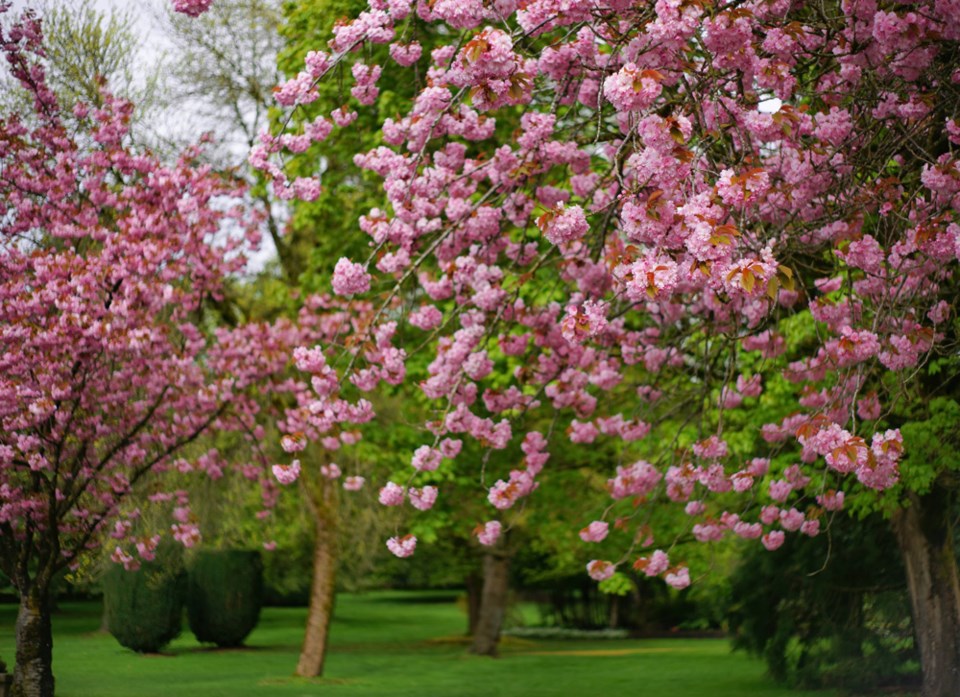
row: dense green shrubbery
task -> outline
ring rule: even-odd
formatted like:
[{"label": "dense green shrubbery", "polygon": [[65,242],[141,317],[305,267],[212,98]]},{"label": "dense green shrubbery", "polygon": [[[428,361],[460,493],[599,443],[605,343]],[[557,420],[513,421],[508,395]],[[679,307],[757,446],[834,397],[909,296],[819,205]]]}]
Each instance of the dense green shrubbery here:
[{"label": "dense green shrubbery", "polygon": [[522,596],[538,604],[542,621],[549,626],[586,630],[596,630],[606,628],[620,628],[643,632],[656,632],[677,629],[718,629],[722,618],[717,607],[720,602],[709,594],[693,594],[692,589],[677,592],[656,579],[652,580],[632,572],[617,574],[624,588],[618,592],[598,584],[582,574],[568,576],[523,586]]},{"label": "dense green shrubbery", "polygon": [[793,686],[806,688],[831,687],[864,690],[916,680],[919,664],[913,641],[905,577],[888,524],[878,515],[860,522],[838,515],[828,533],[813,539],[791,535],[780,550],[770,553],[757,546],[747,551],[733,579],[733,602],[729,618],[735,646],[765,659],[772,677]]},{"label": "dense green shrubbery", "polygon": [[263,599],[263,566],[259,551],[232,550],[198,552],[191,567],[189,577],[188,615],[190,628],[198,641],[214,643],[221,647],[240,646],[258,622]]},{"label": "dense green shrubbery", "polygon": [[104,605],[108,630],[122,646],[144,653],[157,652],[180,634],[181,630],[185,585],[185,575],[179,560],[145,563],[136,571],[127,571],[114,564],[103,577]]},{"label": "dense green shrubbery", "polygon": [[299,547],[291,546],[280,547],[263,557],[264,573],[263,606],[305,607],[309,605],[312,571],[313,540]]}]

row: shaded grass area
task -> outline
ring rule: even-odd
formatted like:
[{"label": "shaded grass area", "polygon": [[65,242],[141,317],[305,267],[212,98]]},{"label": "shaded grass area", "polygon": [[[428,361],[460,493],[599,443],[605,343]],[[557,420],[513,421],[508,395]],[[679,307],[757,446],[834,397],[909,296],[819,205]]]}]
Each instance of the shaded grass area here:
[{"label": "shaded grass area", "polygon": [[[567,641],[506,639],[499,661],[468,655],[462,633],[466,622],[453,594],[380,592],[338,597],[325,678],[307,679],[292,677],[300,646],[306,610],[298,608],[266,608],[246,648],[223,650],[199,645],[187,630],[160,655],[138,655],[119,646],[111,636],[99,633],[101,607],[96,603],[64,603],[54,618],[54,664],[58,697],[250,697],[321,695],[367,697],[587,697],[615,694],[681,697],[784,697],[797,694],[765,679],[763,663],[730,652],[725,640],[688,639]],[[15,606],[0,606],[0,655],[12,660]]]}]

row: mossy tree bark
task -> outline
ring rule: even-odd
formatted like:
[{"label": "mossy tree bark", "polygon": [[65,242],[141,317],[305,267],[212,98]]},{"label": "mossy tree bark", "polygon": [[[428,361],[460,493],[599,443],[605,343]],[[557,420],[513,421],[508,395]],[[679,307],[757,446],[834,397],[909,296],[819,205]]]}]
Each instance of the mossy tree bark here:
[{"label": "mossy tree bark", "polygon": [[321,477],[312,487],[308,497],[316,528],[313,565],[313,576],[305,635],[296,671],[297,675],[305,677],[320,677],[323,672],[330,625],[334,606],[337,557],[337,531],[339,516],[339,492],[335,482]]},{"label": "mossy tree bark", "polygon": [[509,556],[501,550],[492,550],[485,555],[483,566],[483,586],[477,622],[473,636],[471,652],[480,655],[496,657],[503,621],[506,613],[509,589]]},{"label": "mossy tree bark", "polygon": [[16,626],[16,652],[13,687],[12,691],[13,697],[54,697],[54,679],[52,669],[52,650],[53,644],[49,600],[49,591],[46,585],[34,582],[27,590],[22,591]]},{"label": "mossy tree bark", "polygon": [[920,652],[923,681],[922,697],[957,697],[960,693],[960,581],[953,537],[949,491],[935,485],[933,492],[923,496],[910,494],[909,505],[897,511],[893,520],[893,527],[906,571],[913,615],[915,637]]}]

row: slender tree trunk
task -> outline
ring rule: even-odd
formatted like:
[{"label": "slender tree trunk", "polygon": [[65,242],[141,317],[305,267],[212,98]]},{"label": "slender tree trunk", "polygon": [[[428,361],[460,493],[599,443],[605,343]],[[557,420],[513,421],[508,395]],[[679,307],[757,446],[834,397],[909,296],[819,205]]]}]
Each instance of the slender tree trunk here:
[{"label": "slender tree trunk", "polygon": [[316,536],[310,602],[304,640],[296,671],[297,675],[305,677],[319,677],[323,672],[330,624],[334,607],[337,552],[337,531],[339,498],[336,483],[323,479],[317,486],[311,508],[315,520]]},{"label": "slender tree trunk", "polygon": [[22,593],[16,625],[16,651],[13,690],[13,697],[54,697],[54,679],[52,669],[52,636],[48,589],[35,585]]},{"label": "slender tree trunk", "polygon": [[483,580],[482,575],[472,570],[465,579],[468,622],[467,635],[474,636],[479,621]]},{"label": "slender tree trunk", "polygon": [[483,560],[484,578],[478,621],[475,630],[471,652],[479,655],[496,656],[503,621],[506,611],[509,587],[508,579],[509,565],[509,557],[502,553],[488,553]]},{"label": "slender tree trunk", "polygon": [[935,486],[934,491],[923,497],[911,495],[910,506],[897,512],[893,520],[893,527],[904,562],[912,608],[915,636],[920,653],[923,679],[922,697],[957,697],[960,693],[960,581],[951,527],[949,496],[945,490]]}]

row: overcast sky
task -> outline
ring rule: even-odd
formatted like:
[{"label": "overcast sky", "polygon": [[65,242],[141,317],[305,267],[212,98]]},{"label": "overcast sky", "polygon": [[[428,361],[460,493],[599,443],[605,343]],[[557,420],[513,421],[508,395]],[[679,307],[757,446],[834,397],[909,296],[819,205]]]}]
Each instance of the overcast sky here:
[{"label": "overcast sky", "polygon": [[[105,12],[116,10],[129,10],[136,21],[138,26],[138,31],[145,39],[145,50],[156,49],[163,46],[164,42],[160,33],[156,28],[153,18],[169,0],[91,0],[93,5]],[[17,11],[29,6],[35,6],[42,4],[33,0],[12,0],[13,10]],[[79,0],[44,0],[48,4],[54,6],[72,6],[80,4]]]}]

